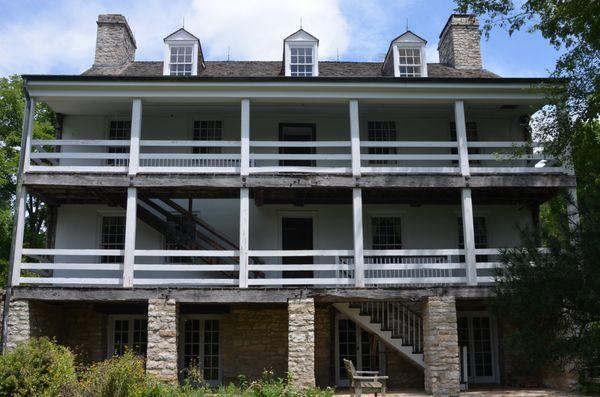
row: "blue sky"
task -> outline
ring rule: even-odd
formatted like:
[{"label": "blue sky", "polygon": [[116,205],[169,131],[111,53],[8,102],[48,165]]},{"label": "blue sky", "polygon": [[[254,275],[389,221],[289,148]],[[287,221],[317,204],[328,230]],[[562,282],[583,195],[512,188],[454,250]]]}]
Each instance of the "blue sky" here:
[{"label": "blue sky", "polygon": [[[28,73],[79,74],[93,63],[97,15],[101,13],[121,13],[127,17],[137,41],[136,60],[161,60],[163,55],[163,37],[180,27],[185,19],[185,27],[200,38],[206,58],[210,60],[225,60],[229,51],[232,60],[276,60],[281,58],[281,39],[298,29],[302,20],[303,28],[320,39],[320,55],[322,59],[336,59],[338,52],[340,60],[381,61],[392,39],[405,31],[407,23],[410,29],[428,41],[428,61],[437,60],[437,43],[439,34],[454,6],[453,0],[439,0],[212,0],[81,0],[0,0],[0,76]],[[559,54],[537,33],[518,32],[511,37],[504,31],[494,30],[489,40],[481,39],[484,67],[503,76],[548,76]]]}]

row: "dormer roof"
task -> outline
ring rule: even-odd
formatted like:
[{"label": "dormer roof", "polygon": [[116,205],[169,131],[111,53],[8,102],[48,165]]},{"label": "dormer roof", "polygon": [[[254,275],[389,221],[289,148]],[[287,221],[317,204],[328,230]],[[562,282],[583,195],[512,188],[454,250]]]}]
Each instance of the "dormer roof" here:
[{"label": "dormer roof", "polygon": [[301,28],[299,30],[285,38],[284,41],[304,41],[317,42],[318,44],[319,40],[316,37],[307,32]]},{"label": "dormer roof", "polygon": [[426,45],[427,41],[421,37],[409,30],[398,36],[391,41],[383,63],[383,68],[386,65],[392,52],[393,45],[397,43],[414,43],[415,45],[424,46]]},{"label": "dormer roof", "polygon": [[173,41],[180,40],[195,40],[199,42],[200,42],[199,38],[198,38],[183,27],[170,34],[163,39],[164,41],[173,40]]}]

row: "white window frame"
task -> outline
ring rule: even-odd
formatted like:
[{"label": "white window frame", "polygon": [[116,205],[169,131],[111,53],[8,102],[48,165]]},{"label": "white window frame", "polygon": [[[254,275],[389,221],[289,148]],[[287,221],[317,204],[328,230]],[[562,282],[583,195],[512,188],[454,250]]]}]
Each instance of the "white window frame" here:
[{"label": "white window frame", "polygon": [[[290,45],[290,62],[289,60],[290,68],[290,76],[295,77],[313,77],[314,75],[315,62],[314,53],[314,46],[310,45]],[[292,63],[294,50],[303,49],[306,51],[310,51],[310,56],[313,62],[298,63],[300,62]],[[305,70],[304,75],[294,75],[292,70],[292,66],[297,66],[295,67],[304,66],[305,68],[310,65],[311,69],[310,75],[307,75]],[[305,52],[304,56],[305,58],[308,56]],[[297,71],[296,73],[301,73]]]},{"label": "white window frame", "polygon": [[[201,358],[204,358],[204,337],[205,333],[204,320],[219,320],[219,347],[218,355],[219,359],[218,376],[218,380],[207,381],[213,387],[222,384],[223,374],[223,322],[224,316],[219,314],[188,314],[183,316],[182,314],[179,325],[179,335],[180,335],[178,343],[179,344],[178,359],[179,368],[184,369],[185,351],[185,320],[198,320],[201,322],[200,339],[200,350],[199,354]],[[203,370],[202,365],[199,370]]]},{"label": "white window frame", "polygon": [[[198,66],[199,48],[198,41],[194,40],[166,40],[165,43],[165,52],[163,64],[163,75],[167,76],[171,76],[170,69],[171,61],[170,63],[171,49],[174,47],[192,47],[192,61],[191,76],[197,76]],[[184,77],[179,75],[174,77]]]},{"label": "white window frame", "polygon": [[313,66],[312,76],[305,76],[308,77],[319,77],[318,58],[318,43],[311,41],[306,41],[290,42],[286,41],[284,46],[285,56],[285,76],[292,77],[305,77],[303,76],[292,76],[291,71],[291,48],[312,48],[313,55],[313,59],[312,68]]},{"label": "white window frame", "polygon": [[[118,320],[126,320],[130,321],[130,326],[128,330],[128,345],[132,352],[133,350],[133,332],[134,334],[133,324],[134,320],[143,320],[147,321],[147,316],[143,314],[119,314],[117,315],[109,315],[108,320],[109,328],[108,326],[107,345],[107,357],[111,359],[114,355],[114,343],[115,321]],[[146,336],[146,344],[149,342]]]},{"label": "white window frame", "polygon": [[[394,76],[397,77],[413,77],[417,78],[422,77],[427,77],[427,69],[426,56],[425,45],[418,44],[412,43],[407,43],[399,42],[393,44],[393,54]],[[400,66],[418,66],[416,65],[410,65],[400,64],[399,59],[400,55],[399,54],[399,49],[415,49],[419,50],[420,54],[420,64],[418,65],[420,69],[420,76],[402,76],[400,73]]]}]

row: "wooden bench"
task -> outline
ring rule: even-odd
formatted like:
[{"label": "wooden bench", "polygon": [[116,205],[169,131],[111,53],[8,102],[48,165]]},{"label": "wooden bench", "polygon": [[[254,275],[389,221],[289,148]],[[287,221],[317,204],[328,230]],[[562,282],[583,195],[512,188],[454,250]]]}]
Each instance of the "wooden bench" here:
[{"label": "wooden bench", "polygon": [[386,391],[386,382],[389,376],[380,376],[378,371],[356,371],[352,361],[343,359],[344,364],[351,387],[353,388],[355,397],[360,397],[364,391],[364,393],[374,393],[376,397],[378,393],[381,393],[382,397],[385,397]]}]

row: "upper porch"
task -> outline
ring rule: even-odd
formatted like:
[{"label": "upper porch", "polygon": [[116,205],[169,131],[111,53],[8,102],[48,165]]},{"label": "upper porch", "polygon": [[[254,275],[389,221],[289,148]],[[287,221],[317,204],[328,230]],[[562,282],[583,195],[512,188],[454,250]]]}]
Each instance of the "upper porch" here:
[{"label": "upper porch", "polygon": [[[322,83],[305,86],[305,90],[298,90],[304,83],[297,83],[283,91],[276,83],[256,85],[250,90],[245,83],[237,83],[237,93],[227,91],[222,82],[217,95],[217,83],[189,83],[189,87],[167,92],[137,91],[135,96],[119,90],[97,92],[97,88],[76,89],[29,81],[30,92],[60,114],[59,133],[55,140],[37,140],[28,135],[23,168],[26,174],[51,173],[106,173],[131,176],[177,174],[236,176],[330,174],[355,178],[386,175],[413,175],[434,174],[443,176],[528,175],[572,176],[570,170],[543,152],[542,143],[533,141],[528,124],[530,115],[543,105],[543,97],[529,88],[529,84],[516,84],[512,88],[499,84],[483,84],[477,89],[458,84],[424,88],[414,84],[356,84],[354,91],[339,92],[344,85]],[[27,124],[32,124],[35,116],[30,112]]]}]

